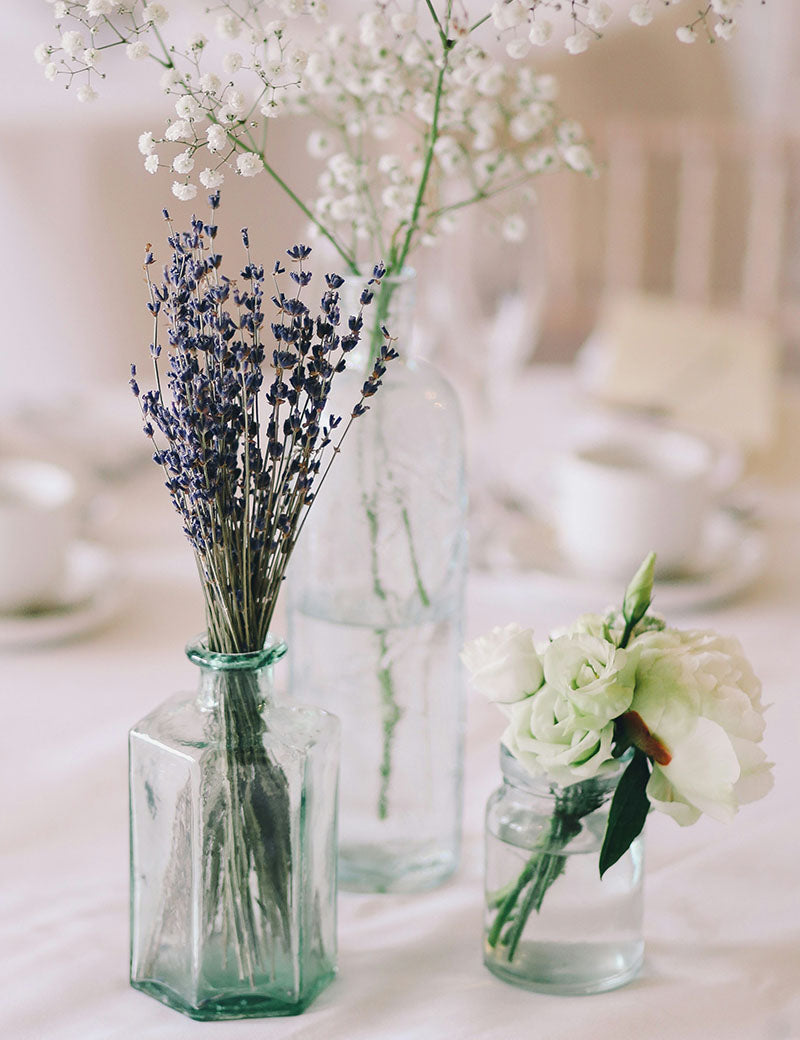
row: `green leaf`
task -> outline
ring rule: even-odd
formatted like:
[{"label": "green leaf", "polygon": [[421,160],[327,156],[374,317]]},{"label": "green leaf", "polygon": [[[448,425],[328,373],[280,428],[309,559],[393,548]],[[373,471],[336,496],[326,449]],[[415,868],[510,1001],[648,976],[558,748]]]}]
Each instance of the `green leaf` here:
[{"label": "green leaf", "polygon": [[645,790],[650,774],[647,756],[637,749],[619,782],[610,807],[609,816],[599,861],[600,877],[623,856],[634,840],[642,831],[650,806]]}]

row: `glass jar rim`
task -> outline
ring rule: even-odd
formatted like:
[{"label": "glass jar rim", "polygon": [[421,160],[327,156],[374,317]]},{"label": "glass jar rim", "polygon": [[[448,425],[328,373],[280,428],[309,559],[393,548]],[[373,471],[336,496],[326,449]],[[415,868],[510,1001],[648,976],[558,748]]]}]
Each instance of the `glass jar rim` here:
[{"label": "glass jar rim", "polygon": [[284,641],[268,636],[264,646],[261,650],[238,653],[223,653],[209,650],[207,643],[207,633],[202,633],[187,643],[185,650],[188,659],[200,667],[221,671],[242,670],[254,671],[270,666],[282,658],[289,649]]},{"label": "glass jar rim", "polygon": [[[544,771],[537,775],[532,774],[505,745],[501,742],[499,755],[500,765],[504,782],[537,796],[550,796],[555,797],[558,792],[573,785],[563,784],[555,780]],[[632,756],[632,749],[628,749],[620,758],[615,760],[615,769],[603,771],[583,780],[577,779],[572,783],[585,783],[588,779],[607,787],[609,792],[614,789]]]}]

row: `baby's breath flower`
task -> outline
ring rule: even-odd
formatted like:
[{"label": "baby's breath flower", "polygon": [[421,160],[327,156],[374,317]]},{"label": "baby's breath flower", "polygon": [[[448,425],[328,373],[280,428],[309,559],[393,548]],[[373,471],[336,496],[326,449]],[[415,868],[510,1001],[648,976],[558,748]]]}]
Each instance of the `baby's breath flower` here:
[{"label": "baby's breath flower", "polygon": [[218,94],[222,86],[220,78],[213,73],[204,73],[200,78],[199,83],[199,87],[205,94],[214,95]]},{"label": "baby's breath flower", "polygon": [[529,34],[529,39],[532,44],[536,46],[545,46],[553,36],[554,26],[550,20],[540,17],[532,23]]},{"label": "baby's breath flower", "polygon": [[220,38],[229,40],[237,38],[240,34],[242,29],[242,22],[240,17],[231,11],[219,15],[216,21],[216,32]]},{"label": "baby's breath flower", "polygon": [[719,38],[725,41],[729,41],[735,34],[737,26],[733,20],[717,22],[714,26],[714,32]]},{"label": "baby's breath flower", "polygon": [[697,35],[694,29],[690,26],[679,26],[676,31],[676,36],[679,41],[683,43],[690,44],[695,42],[697,38]]},{"label": "baby's breath flower", "polygon": [[218,170],[213,170],[210,168],[206,168],[199,173],[199,179],[203,186],[208,190],[212,190],[222,185],[224,180],[224,176],[222,172]]},{"label": "baby's breath flower", "polygon": [[395,33],[401,35],[412,32],[416,28],[417,20],[416,13],[412,10],[410,11],[398,11],[391,15],[390,22],[391,26]]},{"label": "baby's breath flower", "polygon": [[594,165],[590,151],[585,145],[579,144],[571,144],[564,148],[562,153],[564,161],[569,167],[577,172],[592,172],[594,169]]},{"label": "baby's breath flower", "polygon": [[119,0],[88,0],[86,7],[86,14],[90,17],[102,16],[111,14],[115,8],[119,6]]},{"label": "baby's breath flower", "polygon": [[58,66],[53,62],[49,62],[44,68],[44,75],[46,79],[52,82],[57,78],[58,72]]},{"label": "baby's breath flower", "polygon": [[634,3],[630,9],[629,14],[630,21],[639,26],[645,26],[651,23],[653,19],[653,13],[648,0],[642,0],[642,2]]},{"label": "baby's breath flower", "polygon": [[148,3],[143,10],[142,15],[143,20],[147,23],[151,23],[155,25],[162,25],[169,19],[169,13],[166,7],[160,3]]},{"label": "baby's breath flower", "polygon": [[68,30],[63,33],[61,37],[61,48],[71,57],[76,57],[79,51],[85,50],[83,38],[80,32],[73,30]]},{"label": "baby's breath flower", "polygon": [[530,50],[530,44],[528,40],[522,37],[510,40],[506,46],[506,53],[514,60],[519,60],[527,56]]},{"label": "baby's breath flower", "polygon": [[196,100],[190,93],[181,97],[176,101],[175,108],[177,115],[182,119],[190,121],[195,119],[199,110],[199,106]]},{"label": "baby's breath flower", "polygon": [[208,146],[208,150],[213,153],[221,151],[227,146],[228,140],[227,134],[223,127],[213,124],[207,128],[206,133]]},{"label": "baby's breath flower", "polygon": [[155,151],[154,134],[150,131],[146,131],[139,136],[138,143],[138,148],[141,154],[145,156],[151,155]]},{"label": "baby's breath flower", "polygon": [[77,91],[77,97],[80,102],[85,103],[93,102],[98,97],[98,93],[88,84],[82,84]]},{"label": "baby's breath flower", "polygon": [[592,29],[600,30],[606,27],[610,20],[613,14],[613,8],[604,0],[590,0],[586,17],[587,23]]},{"label": "baby's breath flower", "polygon": [[94,48],[88,48],[83,53],[81,57],[85,65],[90,68],[95,68],[100,63],[101,57],[101,52]]},{"label": "baby's breath flower", "polygon": [[160,77],[159,84],[162,91],[169,93],[180,81],[181,75],[178,69],[174,68],[167,69]]},{"label": "baby's breath flower", "polygon": [[195,165],[195,161],[190,150],[183,151],[174,157],[172,164],[172,169],[179,174],[187,174],[191,172]]},{"label": "baby's breath flower", "polygon": [[159,166],[159,160],[157,154],[153,153],[146,156],[144,163],[145,170],[151,174],[157,173]]},{"label": "baby's breath flower", "polygon": [[34,49],[34,58],[37,63],[41,65],[45,65],[49,62],[53,49],[48,43],[38,43]]},{"label": "baby's breath flower", "polygon": [[149,48],[146,42],[142,40],[136,40],[126,46],[126,56],[132,61],[141,61],[145,59],[149,56]]},{"label": "baby's breath flower", "polygon": [[329,136],[322,131],[313,131],[307,139],[306,145],[308,153],[313,157],[318,159],[323,158],[330,154],[332,144]]},{"label": "baby's breath flower", "polygon": [[517,243],[523,241],[527,233],[527,225],[523,217],[519,213],[507,215],[502,223],[501,232],[502,237],[505,241]]},{"label": "baby's breath flower", "polygon": [[196,197],[198,191],[197,186],[191,183],[184,183],[175,181],[172,185],[172,194],[181,201],[190,201]]},{"label": "baby's breath flower", "polygon": [[565,49],[572,55],[576,55],[585,52],[591,42],[592,36],[584,29],[580,29],[567,37],[564,42]]},{"label": "baby's breath flower", "polygon": [[259,155],[249,152],[238,154],[237,161],[237,171],[241,176],[248,177],[253,177],[263,171],[263,162]]},{"label": "baby's breath flower", "polygon": [[240,55],[238,51],[232,51],[224,56],[223,61],[223,68],[228,76],[235,76],[244,62],[244,58]]},{"label": "baby's breath flower", "polygon": [[202,33],[198,33],[192,35],[187,42],[187,49],[191,51],[202,51],[209,41],[207,37]]},{"label": "baby's breath flower", "polygon": [[190,135],[191,131],[190,124],[185,120],[176,120],[167,127],[165,131],[165,138],[169,141],[179,141]]},{"label": "baby's breath flower", "polygon": [[515,28],[523,23],[527,17],[526,8],[520,0],[497,0],[491,7],[491,16],[495,27],[499,32]]}]

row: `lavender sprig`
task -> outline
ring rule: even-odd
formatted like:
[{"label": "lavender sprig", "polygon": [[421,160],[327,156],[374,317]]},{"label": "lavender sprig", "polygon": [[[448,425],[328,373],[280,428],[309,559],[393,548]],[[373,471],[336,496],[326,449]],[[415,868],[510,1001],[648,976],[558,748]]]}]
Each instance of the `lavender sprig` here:
[{"label": "lavender sprig", "polygon": [[[302,244],[288,249],[290,292],[281,287],[286,268],[279,262],[272,268],[274,319],[265,319],[265,269],[251,258],[247,228],[241,232],[247,260],[235,281],[221,273],[222,257],[216,250],[218,193],[209,197],[212,216],[207,223],[193,216],[189,231],[177,233],[165,209],[172,255],[159,285],[150,276],[155,257],[149,245],[144,259],[155,331],[150,349],[156,387],[140,393],[135,366],[131,369],[131,388],[140,401],[145,433],[157,442],[153,458],[164,470],[166,484],[196,558],[204,590],[210,648],[223,653],[259,650],[265,641],[286,567],[308,512],[354,420],[368,410],[366,400],[379,390],[388,362],[398,356],[387,331],[347,422],[327,409],[334,377],[345,369],[347,355],[358,346],[364,326],[364,314],[386,271],[377,265],[360,298],[359,311],[342,322],[339,292],[344,280],[337,274],[327,274],[319,314],[313,315],[300,296],[312,277],[304,265],[312,249]],[[164,364],[159,325],[165,318],[169,334]]]}]

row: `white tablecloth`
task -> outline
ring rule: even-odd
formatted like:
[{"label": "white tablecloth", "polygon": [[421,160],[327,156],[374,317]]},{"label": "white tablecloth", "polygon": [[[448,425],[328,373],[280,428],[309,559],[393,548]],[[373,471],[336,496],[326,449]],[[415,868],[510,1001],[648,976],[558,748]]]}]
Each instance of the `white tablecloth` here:
[{"label": "white tablecloth", "polygon": [[[300,1018],[207,1025],[191,1021],[128,987],[126,729],[166,695],[194,684],[194,668],[182,657],[182,641],[202,627],[197,582],[155,472],[143,471],[120,490],[104,529],[108,543],[123,550],[130,588],[121,614],[101,631],[68,644],[0,655],[2,770],[0,1036],[8,1040],[172,1040],[208,1036],[310,1040],[545,1040],[589,1036],[597,1040],[709,1040],[798,1040],[800,1036],[800,724],[800,508],[799,396],[794,396],[784,440],[765,470],[763,514],[771,548],[763,576],[734,602],[670,621],[711,626],[739,635],[772,703],[765,746],[775,763],[775,789],[764,801],[744,808],[729,827],[706,822],[682,830],[669,819],[651,816],[647,826],[646,963],[639,979],[621,990],[592,998],[551,997],[524,992],[493,978],[481,964],[482,814],[486,799],[498,782],[497,745],[503,722],[494,708],[469,694],[463,856],[459,872],[438,891],[416,896],[340,894],[340,976]],[[475,573],[468,584],[468,635],[513,619],[534,625],[541,633],[601,604],[542,594],[533,574],[494,578]],[[551,388],[566,385],[562,375],[538,371],[529,389],[550,424],[565,420]]]}]

